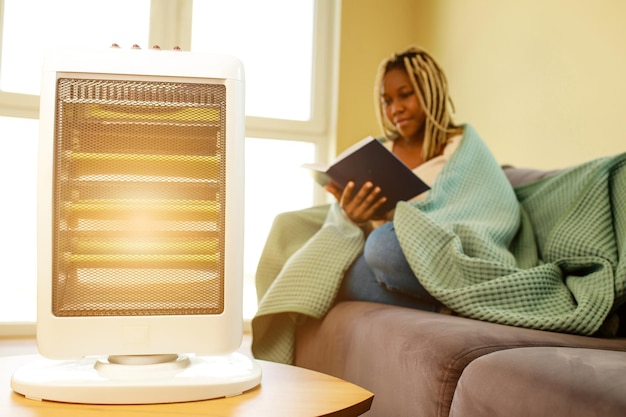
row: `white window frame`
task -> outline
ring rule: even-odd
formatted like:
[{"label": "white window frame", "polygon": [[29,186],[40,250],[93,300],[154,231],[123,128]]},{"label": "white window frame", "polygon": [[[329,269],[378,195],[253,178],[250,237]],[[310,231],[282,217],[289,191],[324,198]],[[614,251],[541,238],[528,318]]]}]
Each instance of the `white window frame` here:
[{"label": "white window frame", "polygon": [[[312,75],[311,116],[309,120],[303,121],[254,117],[246,117],[246,136],[248,137],[310,142],[316,144],[316,160],[327,161],[332,157],[335,147],[334,129],[335,125],[340,11],[341,0],[315,0],[314,51]],[[191,35],[193,0],[151,0],[149,45],[178,45],[184,50],[191,50]],[[39,119],[39,96],[0,91],[0,116]],[[33,336],[35,332],[35,323],[4,322],[0,321],[0,337],[12,337]],[[319,203],[326,201],[327,194],[318,186],[313,200]],[[0,16],[4,16],[4,0],[0,0]],[[2,44],[3,22],[0,18],[0,45]]]}]

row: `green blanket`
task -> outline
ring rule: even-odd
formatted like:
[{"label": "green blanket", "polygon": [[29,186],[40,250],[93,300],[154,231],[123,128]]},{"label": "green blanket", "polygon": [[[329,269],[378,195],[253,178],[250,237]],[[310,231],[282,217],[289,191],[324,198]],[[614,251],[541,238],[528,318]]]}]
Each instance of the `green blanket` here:
[{"label": "green blanket", "polygon": [[[398,203],[394,218],[395,228],[402,248],[415,274],[426,289],[449,308],[462,316],[498,323],[544,330],[590,335],[598,330],[611,311],[623,303],[626,297],[626,268],[623,256],[626,246],[626,154],[595,160],[514,190],[496,161],[471,126],[467,125],[460,146],[439,175],[425,199],[414,203]],[[278,215],[257,269],[258,312],[253,320],[253,354],[259,358],[286,363],[293,362],[294,336],[297,324],[307,317],[322,318],[332,306],[344,273],[362,250],[364,238],[360,229],[348,221],[337,204]]]}]

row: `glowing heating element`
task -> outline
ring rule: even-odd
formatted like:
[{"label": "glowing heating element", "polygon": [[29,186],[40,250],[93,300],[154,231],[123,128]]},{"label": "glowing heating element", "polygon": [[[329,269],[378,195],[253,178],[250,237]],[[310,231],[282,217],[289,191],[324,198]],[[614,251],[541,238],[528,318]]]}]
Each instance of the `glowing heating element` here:
[{"label": "glowing heating element", "polygon": [[57,87],[53,194],[55,211],[53,215],[53,264],[52,309],[55,316],[74,317],[108,315],[132,316],[194,314],[219,314],[224,309],[224,247],[223,240],[224,220],[225,171],[220,161],[225,161],[225,85],[119,80],[80,79],[59,75]]}]

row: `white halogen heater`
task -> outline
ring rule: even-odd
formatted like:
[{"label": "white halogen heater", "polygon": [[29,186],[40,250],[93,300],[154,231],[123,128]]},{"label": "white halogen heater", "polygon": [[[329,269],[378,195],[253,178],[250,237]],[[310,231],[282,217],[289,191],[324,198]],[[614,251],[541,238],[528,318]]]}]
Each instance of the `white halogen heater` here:
[{"label": "white halogen heater", "polygon": [[11,383],[13,390],[33,399],[78,403],[119,404],[165,403],[191,401],[237,395],[260,384],[262,370],[256,361],[237,352],[242,342],[244,122],[244,74],[241,62],[229,56],[164,50],[113,47],[100,50],[60,50],[50,54],[44,64],[41,97],[38,208],[38,293],[37,338],[41,358],[15,371]]}]

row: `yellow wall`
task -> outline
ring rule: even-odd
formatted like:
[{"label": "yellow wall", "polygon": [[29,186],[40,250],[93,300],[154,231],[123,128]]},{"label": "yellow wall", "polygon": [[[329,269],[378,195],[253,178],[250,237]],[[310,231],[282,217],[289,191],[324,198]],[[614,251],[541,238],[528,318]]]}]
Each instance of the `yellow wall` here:
[{"label": "yellow wall", "polygon": [[[418,4],[413,0],[342,0],[341,16],[340,47],[338,108],[336,134],[338,152],[367,135],[380,135],[380,130],[375,116],[373,96],[374,82],[379,63],[393,52],[414,42],[414,22]],[[387,3],[394,7],[386,7]]]},{"label": "yellow wall", "polygon": [[457,111],[455,121],[473,123],[501,163],[548,168],[563,167],[597,157],[626,151],[626,141],[621,132],[626,91],[626,2],[619,0],[420,0],[342,0],[339,95],[337,122],[337,146],[339,151],[365,135],[379,133],[373,110],[372,91],[376,68],[380,60],[412,43],[418,43],[429,49],[446,70]]}]

